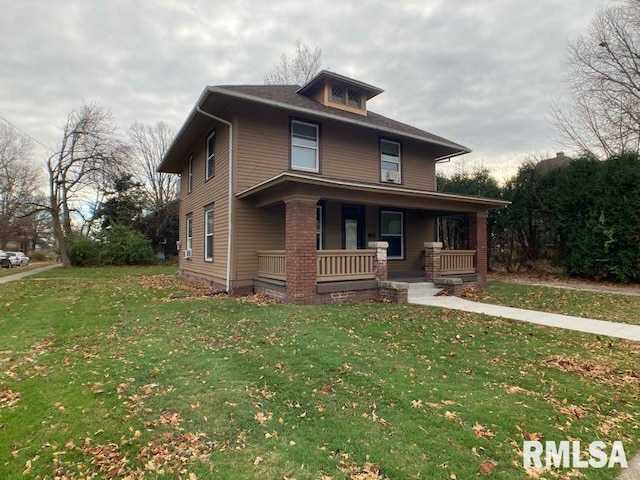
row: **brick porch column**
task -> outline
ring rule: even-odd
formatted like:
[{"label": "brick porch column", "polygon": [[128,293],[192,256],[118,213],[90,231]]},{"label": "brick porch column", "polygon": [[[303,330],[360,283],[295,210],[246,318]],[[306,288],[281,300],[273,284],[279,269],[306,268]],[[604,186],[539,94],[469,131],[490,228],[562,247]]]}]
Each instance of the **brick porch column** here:
[{"label": "brick porch column", "polygon": [[480,289],[486,287],[487,281],[488,256],[487,247],[487,211],[479,211],[469,215],[469,248],[476,250],[474,266],[477,274],[477,287]]},{"label": "brick porch column", "polygon": [[388,279],[387,258],[388,242],[382,241],[374,241],[368,243],[368,248],[377,250],[374,259],[374,270],[376,273],[376,279],[379,281],[385,281]]},{"label": "brick porch column", "polygon": [[284,198],[286,214],[286,236],[285,240],[286,258],[286,288],[285,301],[298,304],[312,303],[316,295],[317,262],[316,245],[316,205],[319,198],[303,195],[293,195]]},{"label": "brick porch column", "polygon": [[440,276],[440,253],[443,245],[442,242],[425,242],[424,245],[425,250],[424,259],[424,264],[425,280],[428,282],[432,282]]}]

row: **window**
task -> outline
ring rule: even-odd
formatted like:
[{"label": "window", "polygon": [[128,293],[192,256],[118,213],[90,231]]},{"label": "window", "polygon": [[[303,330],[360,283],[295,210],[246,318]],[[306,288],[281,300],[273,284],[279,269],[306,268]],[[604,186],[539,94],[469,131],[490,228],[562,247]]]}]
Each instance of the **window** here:
[{"label": "window", "polygon": [[316,249],[319,250],[323,249],[323,205],[317,205],[316,210]]},{"label": "window", "polygon": [[205,219],[204,217],[205,225],[205,260],[212,261],[213,259],[213,209],[205,210]]},{"label": "window", "polygon": [[401,164],[400,143],[386,140],[380,140],[381,164],[381,181],[397,183],[401,183]]},{"label": "window", "polygon": [[188,251],[192,250],[192,217],[190,213],[186,218],[186,250]]},{"label": "window", "polygon": [[206,149],[206,159],[205,176],[205,180],[207,180],[214,176],[215,149],[215,131],[207,138]]},{"label": "window", "polygon": [[331,98],[333,102],[345,104],[345,88],[341,86],[335,85],[333,85],[331,91]]},{"label": "window", "polygon": [[361,90],[355,89],[337,84],[333,84],[331,87],[331,102],[349,106],[350,107],[361,109],[363,108],[362,101],[363,96]]},{"label": "window", "polygon": [[348,105],[353,107],[360,108],[361,108],[361,95],[359,91],[348,90]]},{"label": "window", "polygon": [[193,182],[193,156],[190,156],[188,160],[187,184],[187,193],[191,193],[192,192]]},{"label": "window", "polygon": [[315,172],[319,172],[318,138],[319,129],[318,125],[297,121],[292,121],[292,125],[291,130],[292,134],[291,141],[292,148],[291,153],[291,168],[294,169]]},{"label": "window", "polygon": [[389,243],[387,254],[388,259],[404,259],[404,231],[403,212],[397,211],[382,210],[381,213],[380,223],[381,227],[381,240]]}]

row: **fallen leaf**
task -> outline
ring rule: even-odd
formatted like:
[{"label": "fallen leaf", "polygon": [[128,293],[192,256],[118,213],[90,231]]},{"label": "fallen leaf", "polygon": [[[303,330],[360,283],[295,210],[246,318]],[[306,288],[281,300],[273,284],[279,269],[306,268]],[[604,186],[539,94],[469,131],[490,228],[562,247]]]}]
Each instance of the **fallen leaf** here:
[{"label": "fallen leaf", "polygon": [[484,476],[488,476],[492,474],[497,464],[495,461],[491,460],[484,460],[486,461],[482,462],[479,468],[479,473]]}]

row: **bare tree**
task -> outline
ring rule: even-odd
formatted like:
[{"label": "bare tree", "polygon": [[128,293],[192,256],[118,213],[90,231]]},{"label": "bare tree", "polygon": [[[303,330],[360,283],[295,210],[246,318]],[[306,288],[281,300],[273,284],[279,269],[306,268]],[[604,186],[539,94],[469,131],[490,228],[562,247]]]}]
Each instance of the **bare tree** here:
[{"label": "bare tree", "polygon": [[41,185],[41,171],[31,160],[32,144],[28,138],[17,133],[12,129],[6,126],[0,126],[0,245],[4,248],[9,240],[21,241],[21,225],[25,222],[21,220],[33,211],[32,201],[38,189]]},{"label": "bare tree", "polygon": [[569,47],[570,61],[570,74],[567,80],[571,101],[570,105],[555,105],[551,111],[557,127],[568,142],[587,152],[602,154],[607,157],[616,152],[627,151],[637,152],[640,148],[640,0],[628,0],[623,3],[611,4],[596,14],[586,35],[581,37]]},{"label": "bare tree", "polygon": [[54,235],[59,247],[62,264],[66,267],[71,266],[70,257],[69,242],[72,231],[72,214],[82,211],[82,204],[86,202],[90,195],[109,183],[109,179],[121,171],[127,149],[126,145],[117,138],[111,118],[111,113],[99,105],[92,103],[70,113],[62,129],[62,136],[58,151],[51,156],[47,163],[49,178],[49,201],[47,207],[51,214]]},{"label": "bare tree", "polygon": [[144,185],[147,196],[146,200],[147,206],[150,210],[157,210],[177,198],[178,188],[178,179],[177,175],[158,172],[157,168],[169,147],[174,134],[173,130],[164,122],[160,121],[153,125],[135,122],[132,126],[130,132],[132,151],[137,161],[133,168],[133,173],[136,179]]},{"label": "bare tree", "polygon": [[300,40],[296,40],[296,51],[294,55],[290,56],[282,53],[279,64],[274,65],[272,73],[265,76],[264,83],[268,85],[304,85],[310,80],[320,71],[322,62],[321,59],[322,51],[318,46],[313,49],[306,44],[302,44]]}]

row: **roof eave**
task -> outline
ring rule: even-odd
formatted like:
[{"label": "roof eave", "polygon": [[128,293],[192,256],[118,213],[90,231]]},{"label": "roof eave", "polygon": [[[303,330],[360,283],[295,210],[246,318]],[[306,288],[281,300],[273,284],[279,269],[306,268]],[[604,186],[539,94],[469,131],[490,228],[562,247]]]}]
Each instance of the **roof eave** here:
[{"label": "roof eave", "polygon": [[436,161],[441,159],[454,157],[471,152],[471,149],[452,142],[441,142],[435,139],[421,136],[391,128],[387,128],[333,114],[310,109],[286,103],[228,90],[217,87],[207,87],[206,90],[212,93],[217,93],[245,100],[302,113],[309,115],[322,117],[340,122],[347,123],[386,133],[396,135],[405,138],[409,138],[436,145],[449,148],[453,150],[450,154],[443,155],[435,159]]}]

